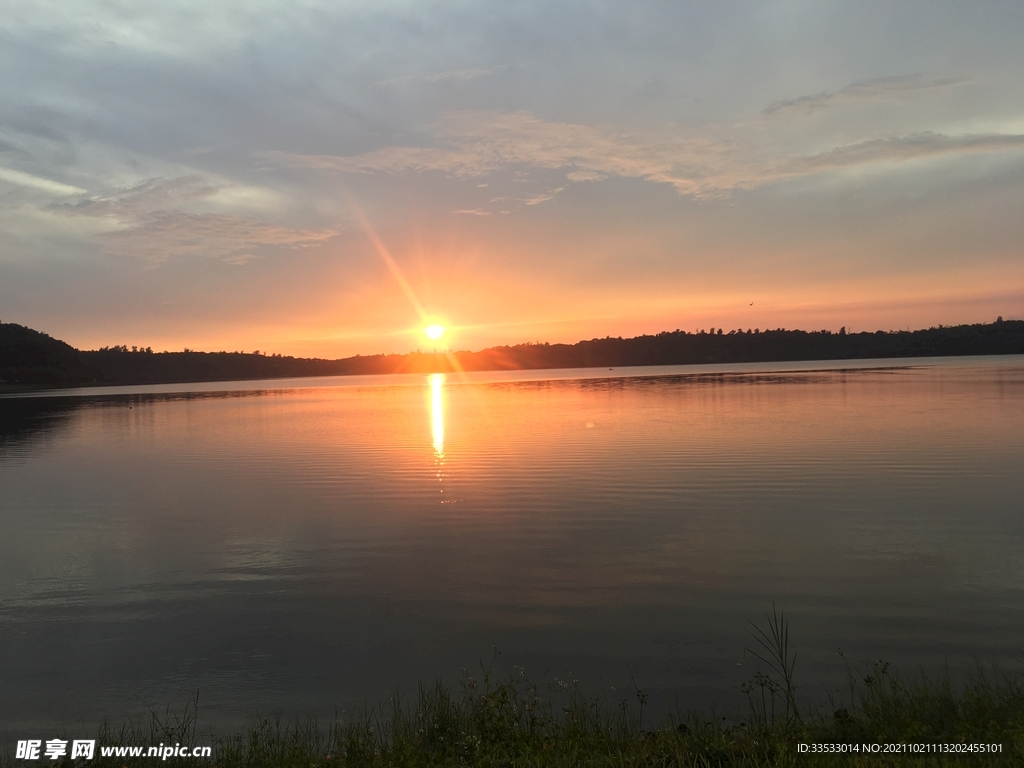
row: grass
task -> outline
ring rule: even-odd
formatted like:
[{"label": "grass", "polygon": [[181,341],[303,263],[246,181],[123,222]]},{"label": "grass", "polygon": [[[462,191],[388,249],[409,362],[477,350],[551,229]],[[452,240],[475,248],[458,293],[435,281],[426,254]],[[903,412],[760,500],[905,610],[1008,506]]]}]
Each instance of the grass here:
[{"label": "grass", "polygon": [[[415,699],[406,703],[397,697],[357,717],[331,722],[266,719],[253,723],[245,733],[220,740],[198,730],[195,702],[179,714],[151,715],[147,721],[100,729],[98,745],[214,744],[215,763],[226,768],[285,767],[289,768],[407,766],[793,766],[847,765],[854,766],[1024,765],[1024,687],[1019,676],[978,671],[958,686],[948,678],[901,677],[880,661],[866,675],[850,677],[848,694],[824,708],[801,711],[796,704],[794,681],[796,654],[790,652],[787,619],[773,609],[765,627],[753,625],[750,630],[765,668],[742,687],[750,703],[745,720],[730,723],[717,716],[691,712],[667,720],[655,731],[642,728],[645,693],[634,686],[616,707],[583,695],[575,686],[558,681],[545,696],[520,668],[500,677],[488,666],[479,679],[465,676],[455,690],[440,684],[421,686]],[[846,757],[800,753],[798,744],[1001,743],[1003,752],[993,755],[895,755],[855,753]],[[98,755],[89,765],[98,768],[153,765],[211,765],[207,760],[102,758]],[[0,760],[1,766],[27,762]]]}]

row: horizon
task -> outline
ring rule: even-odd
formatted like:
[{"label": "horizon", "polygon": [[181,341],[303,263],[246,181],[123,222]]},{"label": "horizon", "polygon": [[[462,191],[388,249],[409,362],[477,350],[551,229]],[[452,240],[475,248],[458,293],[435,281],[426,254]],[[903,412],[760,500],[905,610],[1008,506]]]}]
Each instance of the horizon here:
[{"label": "horizon", "polygon": [[328,358],[422,349],[427,326],[445,326],[451,348],[480,349],[539,337],[558,344],[611,335],[636,336],[671,328],[728,327],[898,328],[967,324],[1020,315],[1024,306],[1024,223],[1018,213],[1024,190],[1024,58],[1013,31],[1024,26],[1024,8],[949,4],[864,6],[625,7],[610,3],[522,5],[323,4],[238,9],[226,3],[178,3],[133,10],[86,2],[72,16],[37,3],[17,2],[0,25],[7,68],[21,74],[0,84],[0,308],[82,350],[121,342],[170,349],[232,347]]},{"label": "horizon", "polygon": [[[735,333],[765,333],[774,331],[816,333],[825,332],[836,334],[844,331],[850,335],[861,333],[873,334],[881,332],[886,333],[915,332],[946,328],[975,325],[988,325],[997,322],[1012,322],[1022,320],[1014,316],[1006,317],[999,315],[995,320],[983,321],[976,323],[936,324],[924,327],[856,330],[843,326],[837,329],[827,328],[745,328],[723,329],[715,326],[693,329],[664,329],[650,333],[627,336],[622,335],[585,338],[567,341],[528,340],[475,348],[415,349],[399,352],[379,352],[361,353],[333,359],[343,359],[361,356],[365,357],[422,354],[454,354],[467,353],[474,354],[496,347],[518,347],[532,345],[562,345],[571,346],[587,342],[608,339],[619,339],[628,340],[641,337],[675,333],[700,334],[706,331],[710,336],[718,329],[720,335],[727,335]],[[277,350],[255,350],[249,353],[239,349],[200,350],[189,347],[179,351],[185,352],[274,355],[299,358],[300,356]],[[172,353],[180,350],[162,349],[153,353]],[[87,350],[75,347],[80,351],[102,351],[104,347]],[[116,346],[134,346],[133,345],[109,345],[105,348]]]},{"label": "horizon", "polygon": [[[838,329],[824,328],[738,328],[728,329],[711,326],[705,328],[662,330],[656,332],[631,336],[610,336],[584,338],[569,342],[557,341],[529,340],[476,348],[456,348],[452,347],[428,349],[418,348],[402,352],[381,352],[361,353],[335,358],[320,358],[327,360],[341,360],[357,357],[384,357],[414,355],[428,355],[477,354],[493,348],[514,348],[530,346],[574,346],[580,344],[605,340],[621,340],[628,341],[640,338],[679,333],[694,335],[713,335],[754,334],[778,332],[815,334],[824,333],[835,335],[914,333],[979,325],[992,325],[1004,322],[1020,322],[1022,318],[998,315],[994,320],[975,323],[937,324],[925,327],[858,330],[842,326]],[[70,345],[78,352],[120,351],[130,353],[175,354],[185,353],[253,355],[302,359],[303,356],[277,350],[260,350],[246,351],[242,349],[229,350],[225,348],[217,350],[184,347],[180,350],[174,349],[152,349],[151,345],[117,343],[86,349]],[[16,323],[10,323],[41,333],[57,341],[70,343],[43,330]],[[7,324],[0,317],[0,325]]]}]

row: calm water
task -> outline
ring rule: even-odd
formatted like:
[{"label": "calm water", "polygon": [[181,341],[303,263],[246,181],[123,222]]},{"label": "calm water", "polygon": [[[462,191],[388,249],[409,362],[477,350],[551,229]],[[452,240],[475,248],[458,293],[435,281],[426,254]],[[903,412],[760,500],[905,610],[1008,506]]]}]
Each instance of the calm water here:
[{"label": "calm water", "polygon": [[631,667],[660,712],[672,703],[732,706],[755,667],[743,627],[777,603],[791,615],[801,694],[817,700],[846,680],[841,651],[854,666],[882,657],[905,669],[961,668],[974,657],[1017,666],[1024,649],[1024,357],[856,364],[687,367],[433,377],[376,377],[99,390],[0,400],[0,715],[3,733],[81,731],[101,719],[182,704],[198,689],[203,721],[222,731],[261,713],[330,715],[441,675],[450,682],[500,647],[499,668],[521,665],[539,681],[578,680],[584,689],[620,697]]}]

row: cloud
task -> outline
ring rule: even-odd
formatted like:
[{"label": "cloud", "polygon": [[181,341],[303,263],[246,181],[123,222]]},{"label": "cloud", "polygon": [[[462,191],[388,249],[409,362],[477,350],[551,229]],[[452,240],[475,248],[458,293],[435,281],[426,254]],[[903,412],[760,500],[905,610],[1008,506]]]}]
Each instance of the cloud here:
[{"label": "cloud", "polygon": [[156,264],[175,257],[197,255],[239,264],[254,258],[257,251],[270,247],[294,249],[318,245],[338,233],[334,228],[299,229],[267,223],[252,217],[183,210],[208,200],[225,188],[197,175],[151,179],[122,190],[76,203],[50,206],[50,210],[63,214],[110,220],[116,228],[98,235],[101,244],[109,253],[143,260]]},{"label": "cloud", "polygon": [[[725,194],[732,190],[753,188],[775,181],[872,163],[901,162],[918,158],[1024,149],[1024,137],[1011,134],[977,134],[955,135],[927,132],[881,137],[836,147],[813,155],[766,158],[728,141],[663,133],[644,136],[604,132],[589,126],[544,121],[524,112],[505,114],[473,112],[450,115],[433,127],[435,140],[444,146],[391,146],[356,156],[304,155],[280,152],[261,153],[265,159],[283,166],[364,174],[438,171],[457,177],[476,177],[503,170],[521,172],[523,167],[566,170],[570,181],[589,181],[616,176],[670,184],[682,194],[701,198]],[[857,88],[890,88],[894,84],[866,81]],[[531,205],[551,198],[554,192],[525,200]]]},{"label": "cloud", "polygon": [[964,78],[928,78],[918,75],[900,75],[862,80],[854,82],[838,91],[827,91],[774,102],[763,110],[763,114],[769,116],[790,111],[809,114],[824,108],[831,102],[837,100],[861,100],[904,97],[917,92],[940,89],[964,84],[970,81]]},{"label": "cloud", "polygon": [[70,185],[0,166],[0,180],[20,186],[27,187],[49,193],[49,194],[62,197],[86,193],[86,190]]},{"label": "cloud", "polygon": [[581,182],[582,181],[597,181],[606,178],[606,176],[600,173],[593,171],[573,171],[566,174],[567,179],[571,181]]},{"label": "cloud", "polygon": [[144,181],[127,188],[81,201],[69,209],[75,213],[98,217],[111,217],[130,222],[137,218],[173,207],[179,207],[212,196],[222,189],[222,185],[216,185],[198,174],[173,178],[157,178]]},{"label": "cloud", "polygon": [[524,201],[527,206],[537,205],[551,200],[565,188],[560,187],[547,191],[549,192],[539,194],[528,198]]},{"label": "cloud", "polygon": [[519,166],[548,169],[566,169],[582,178],[591,180],[607,176],[631,177],[671,184],[685,194],[699,194],[709,190],[703,181],[730,163],[735,151],[729,142],[672,135],[642,137],[606,132],[586,125],[544,121],[526,112],[502,113],[476,111],[449,114],[432,127],[432,132],[443,146],[394,146],[355,156],[303,155],[275,151],[260,153],[265,159],[283,166],[360,173],[398,173],[408,171],[438,171],[461,177],[471,177]]},{"label": "cloud", "polygon": [[160,213],[135,226],[101,235],[101,241],[110,253],[159,263],[173,257],[193,255],[219,259],[238,265],[255,257],[255,251],[270,246],[294,249],[319,245],[338,233],[333,229],[296,229],[268,224],[255,219],[215,214],[189,214],[178,212]]},{"label": "cloud", "polygon": [[950,155],[963,155],[1024,149],[1024,135],[994,134],[972,134],[953,136],[932,132],[922,132],[913,134],[875,139],[839,147],[813,156],[793,159],[777,167],[777,176],[805,175],[825,170],[845,168],[879,162],[902,162],[920,158]]}]

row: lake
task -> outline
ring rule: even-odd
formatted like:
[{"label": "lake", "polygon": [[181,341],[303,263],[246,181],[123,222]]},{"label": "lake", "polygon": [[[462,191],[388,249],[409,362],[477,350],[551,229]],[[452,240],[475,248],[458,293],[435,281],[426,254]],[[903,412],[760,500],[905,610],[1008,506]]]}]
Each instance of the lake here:
[{"label": "lake", "polygon": [[456,688],[464,667],[474,676],[498,648],[497,671],[521,667],[546,690],[565,683],[618,702],[634,675],[655,719],[676,705],[739,707],[739,686],[759,668],[746,629],[776,605],[790,617],[800,699],[818,701],[877,658],[908,672],[968,669],[975,659],[1019,670],[1024,636],[1024,357],[1001,357],[362,377],[78,390],[0,398],[0,727],[4,735],[88,734],[100,720],[184,705],[198,690],[201,722],[219,732],[236,729],[258,714],[333,717],[441,677]]}]

